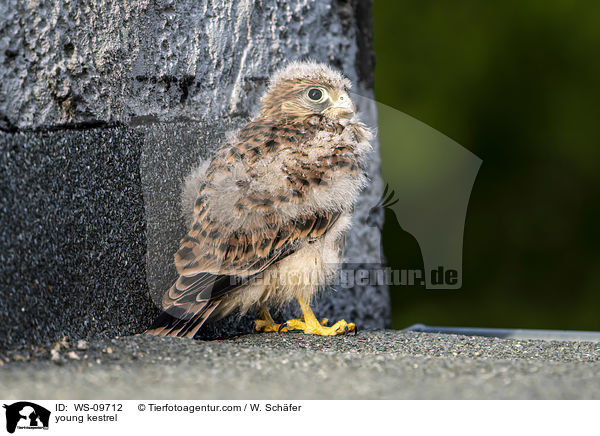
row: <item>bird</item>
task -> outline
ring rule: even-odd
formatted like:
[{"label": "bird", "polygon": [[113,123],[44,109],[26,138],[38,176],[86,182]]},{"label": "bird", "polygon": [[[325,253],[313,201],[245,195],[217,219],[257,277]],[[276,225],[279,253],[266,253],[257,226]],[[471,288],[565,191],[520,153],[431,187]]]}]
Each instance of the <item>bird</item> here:
[{"label": "bird", "polygon": [[[253,322],[257,332],[281,332],[300,331],[306,334],[333,336],[356,330],[356,325],[342,319],[330,325],[328,319],[318,320],[309,306],[314,297],[332,282],[342,261],[345,235],[350,226],[357,197],[369,180],[366,171],[373,133],[360,119],[349,93],[352,83],[340,72],[327,64],[310,61],[290,61],[271,76],[257,111],[247,124],[229,136],[217,150],[213,158],[194,169],[185,181],[182,196],[182,209],[189,231],[181,240],[174,261],[179,277],[162,297],[162,312],[147,330],[147,334],[193,338],[207,320],[216,320],[237,311],[242,315],[253,309],[261,317]],[[303,316],[278,324],[273,319],[268,308],[279,307],[294,299],[298,301]]]}]

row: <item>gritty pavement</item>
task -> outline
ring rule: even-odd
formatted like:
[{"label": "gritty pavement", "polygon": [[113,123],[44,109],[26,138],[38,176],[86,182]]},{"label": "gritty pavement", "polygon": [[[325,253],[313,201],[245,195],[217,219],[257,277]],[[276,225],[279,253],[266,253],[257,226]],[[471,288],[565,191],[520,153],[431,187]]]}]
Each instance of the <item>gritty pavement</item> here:
[{"label": "gritty pavement", "polygon": [[274,333],[248,335],[220,341],[202,341],[144,336],[132,336],[92,342],[66,340],[51,347],[32,347],[0,352],[0,397],[9,400],[26,399],[600,399],[600,344],[591,342],[520,340],[384,330],[365,332],[352,336],[322,338],[293,333],[281,334]]}]

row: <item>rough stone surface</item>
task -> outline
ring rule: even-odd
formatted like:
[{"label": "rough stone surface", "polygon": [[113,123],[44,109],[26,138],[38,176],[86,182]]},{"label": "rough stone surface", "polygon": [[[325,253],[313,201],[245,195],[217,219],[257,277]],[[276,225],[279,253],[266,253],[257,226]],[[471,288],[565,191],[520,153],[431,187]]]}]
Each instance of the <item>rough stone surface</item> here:
[{"label": "rough stone surface", "polygon": [[199,120],[218,119],[226,115],[248,115],[274,67],[286,60],[309,57],[328,62],[345,71],[353,82],[362,82],[367,88],[371,86],[373,65],[370,43],[369,2],[349,1],[285,0],[201,1],[196,0],[88,1],[35,1],[7,0],[0,4],[0,112],[4,129],[90,122],[130,121],[136,117],[154,117],[161,120],[191,118]]},{"label": "rough stone surface", "polygon": [[[372,97],[372,59],[369,8],[366,2],[319,1],[191,2],[86,2],[67,2],[58,6],[43,2],[4,2],[0,9],[0,129],[0,261],[0,347],[29,343],[46,343],[66,335],[84,338],[132,334],[143,330],[157,313],[156,298],[176,277],[171,257],[185,231],[178,206],[181,183],[188,171],[202,159],[209,158],[228,130],[241,126],[252,112],[271,72],[286,61],[309,57],[336,65],[352,79],[365,120],[374,127],[376,115]],[[388,293],[384,286],[357,286],[324,293],[317,303],[316,314],[355,320],[362,328],[383,328],[389,321]],[[381,191],[378,153],[375,149],[369,170],[373,181],[360,198],[345,254],[352,269],[379,258],[380,240],[376,222],[366,220]],[[250,317],[239,320],[232,317],[204,330],[211,337],[250,331]],[[280,317],[291,315],[290,307]]]},{"label": "rough stone surface", "polygon": [[325,338],[294,334],[255,334],[222,341],[198,341],[140,336],[90,342],[86,350],[77,349],[76,342],[61,348],[52,362],[48,350],[36,347],[0,354],[0,361],[5,362],[0,372],[0,396],[7,399],[128,399],[533,399],[600,399],[600,344],[588,342],[568,342],[532,340],[515,340],[455,335],[378,331],[360,333],[356,336]]},{"label": "rough stone surface", "polygon": [[156,312],[148,295],[145,277],[145,256],[146,252],[144,208],[139,167],[141,134],[126,128],[75,131],[33,132],[0,135],[0,263],[0,347],[21,342],[35,343],[47,341],[65,334],[76,336],[113,335],[140,330],[142,320],[148,320]]}]

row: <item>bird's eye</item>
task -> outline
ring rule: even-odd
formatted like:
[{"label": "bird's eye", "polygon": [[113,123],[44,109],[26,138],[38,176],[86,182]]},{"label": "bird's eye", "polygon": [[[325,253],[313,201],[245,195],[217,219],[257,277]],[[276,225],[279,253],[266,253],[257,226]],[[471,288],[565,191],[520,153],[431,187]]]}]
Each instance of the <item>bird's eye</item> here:
[{"label": "bird's eye", "polygon": [[308,94],[307,94],[309,99],[316,102],[322,101],[324,97],[324,93],[321,89],[317,88],[313,88],[309,89]]}]

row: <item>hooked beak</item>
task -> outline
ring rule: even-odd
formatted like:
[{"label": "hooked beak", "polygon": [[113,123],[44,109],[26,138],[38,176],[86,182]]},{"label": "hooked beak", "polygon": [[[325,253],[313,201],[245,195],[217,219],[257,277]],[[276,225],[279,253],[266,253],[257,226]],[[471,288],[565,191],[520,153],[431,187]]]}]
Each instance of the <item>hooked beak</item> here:
[{"label": "hooked beak", "polygon": [[345,118],[351,118],[355,113],[356,109],[354,104],[348,96],[344,96],[343,98],[340,98],[331,106],[327,109],[336,117]]}]

